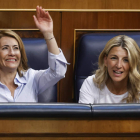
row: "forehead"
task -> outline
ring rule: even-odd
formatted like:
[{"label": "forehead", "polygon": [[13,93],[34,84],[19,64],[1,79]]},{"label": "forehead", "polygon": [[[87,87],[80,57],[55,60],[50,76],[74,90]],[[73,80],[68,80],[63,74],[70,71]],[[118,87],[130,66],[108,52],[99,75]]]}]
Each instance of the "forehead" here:
[{"label": "forehead", "polygon": [[6,45],[18,45],[18,43],[16,39],[15,38],[4,36],[6,37],[2,37],[0,40],[0,44],[1,46]]},{"label": "forehead", "polygon": [[115,55],[119,56],[128,57],[128,53],[127,50],[119,46],[120,47],[113,47],[110,51],[108,55]]}]

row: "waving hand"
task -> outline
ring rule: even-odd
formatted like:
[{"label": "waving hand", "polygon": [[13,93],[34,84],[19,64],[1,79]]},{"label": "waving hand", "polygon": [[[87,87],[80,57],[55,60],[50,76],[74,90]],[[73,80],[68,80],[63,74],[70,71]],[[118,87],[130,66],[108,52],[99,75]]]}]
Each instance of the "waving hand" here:
[{"label": "waving hand", "polygon": [[51,38],[51,33],[53,36],[53,21],[51,17],[51,15],[50,17],[48,10],[46,13],[44,9],[42,9],[42,7],[37,6],[36,9],[36,17],[35,15],[33,16],[34,20],[35,23],[37,27],[43,34],[47,34],[48,38],[50,36]]},{"label": "waving hand", "polygon": [[45,12],[45,11],[41,6],[37,6],[36,9],[36,15],[37,16],[33,15],[34,21],[37,27],[43,34],[46,41],[49,52],[53,53],[54,54],[59,54],[60,52],[58,48],[58,47],[57,43],[53,34],[53,21],[51,17],[48,12],[49,11]]}]

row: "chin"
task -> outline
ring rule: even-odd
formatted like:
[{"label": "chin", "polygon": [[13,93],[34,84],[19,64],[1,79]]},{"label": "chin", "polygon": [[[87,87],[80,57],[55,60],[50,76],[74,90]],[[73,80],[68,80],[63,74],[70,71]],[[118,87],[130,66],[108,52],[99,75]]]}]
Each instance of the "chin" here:
[{"label": "chin", "polygon": [[10,67],[6,68],[9,72],[13,72],[17,71],[17,67]]},{"label": "chin", "polygon": [[9,69],[17,69],[19,67],[16,65],[11,65],[6,67]]},{"label": "chin", "polygon": [[126,76],[125,78],[117,77],[119,78],[111,78],[113,82],[121,82],[126,80]]}]

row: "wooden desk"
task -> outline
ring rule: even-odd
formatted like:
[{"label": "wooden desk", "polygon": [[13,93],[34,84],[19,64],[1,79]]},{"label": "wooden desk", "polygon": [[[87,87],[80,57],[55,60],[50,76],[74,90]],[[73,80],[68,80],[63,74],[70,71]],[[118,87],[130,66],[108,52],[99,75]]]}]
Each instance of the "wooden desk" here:
[{"label": "wooden desk", "polygon": [[0,139],[5,140],[45,140],[57,140],[88,140],[139,140],[140,138],[140,120],[108,120],[80,119],[74,119],[50,118],[17,118],[7,119],[1,118],[0,121]]},{"label": "wooden desk", "polygon": [[23,103],[0,103],[0,140],[57,140],[115,140],[140,140],[140,104],[104,104],[100,105],[80,104],[56,103],[41,104]]}]

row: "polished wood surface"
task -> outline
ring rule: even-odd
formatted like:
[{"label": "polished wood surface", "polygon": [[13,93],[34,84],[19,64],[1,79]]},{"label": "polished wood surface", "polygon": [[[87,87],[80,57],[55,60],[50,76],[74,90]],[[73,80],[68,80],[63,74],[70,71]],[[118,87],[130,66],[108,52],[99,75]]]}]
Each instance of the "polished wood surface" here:
[{"label": "polished wood surface", "polygon": [[[33,19],[33,15],[37,14],[35,13],[37,12],[32,12],[28,11],[20,12],[21,11],[17,12],[3,11],[0,11],[0,29],[23,29],[27,30],[25,29],[36,29],[35,23],[34,23]],[[61,27],[61,13],[59,12],[50,12],[51,17],[52,16],[54,23],[54,34],[58,44],[60,47],[60,43]],[[23,31],[20,32],[24,32],[25,35],[25,31],[23,30]],[[26,35],[28,32],[30,31],[26,31]],[[38,36],[37,34],[36,36]]]},{"label": "polished wood surface", "polygon": [[31,28],[36,28],[36,27],[33,20],[33,14],[34,16],[35,12],[8,12],[4,11],[6,12],[0,12],[0,20],[1,20],[0,24],[0,28],[10,28],[8,29],[13,28],[18,28],[16,29],[21,28],[26,29],[26,28],[30,29]]},{"label": "polished wood surface", "polygon": [[78,119],[74,120],[70,119],[60,119],[56,118],[52,119],[36,119],[32,118],[30,119],[12,119],[8,120],[2,119],[0,121],[1,126],[0,127],[0,135],[5,133],[12,134],[16,133],[17,134],[25,134],[29,133],[29,134],[33,133],[40,134],[38,133],[45,134],[58,134],[56,133],[62,134],[60,133],[69,134],[83,134],[81,135],[88,134],[106,134],[110,133],[110,134],[114,135],[114,133],[119,134],[129,133],[133,134],[131,133],[137,134],[135,133],[140,133],[140,120],[87,120],[82,120]]},{"label": "polished wood surface", "polygon": [[123,12],[99,12],[98,15],[98,29],[139,29],[140,27],[139,20],[140,22],[140,13],[138,12],[125,12],[127,13]]},{"label": "polished wood surface", "polygon": [[140,9],[140,1],[138,0],[0,0],[0,9],[34,9],[38,5],[40,5],[47,9]]},{"label": "polished wood surface", "polygon": [[15,136],[17,137],[0,137],[0,140],[47,140],[45,139],[50,140],[139,140],[140,138],[140,137],[134,136],[136,137],[109,137],[111,136],[105,137],[76,137],[78,136],[74,137],[76,136],[62,137],[57,136],[59,137],[44,137],[38,136],[40,137],[34,137],[34,136],[32,137],[28,136],[30,137],[24,136],[19,137]]},{"label": "polished wood surface", "polygon": [[13,118],[15,119],[0,119],[0,139],[10,139],[8,140],[17,139],[22,139],[20,140],[29,139],[38,139],[42,140],[48,138],[46,139],[53,140],[58,139],[62,140],[66,139],[67,140],[81,140],[79,139],[89,140],[93,139],[94,140],[124,140],[138,140],[140,137],[140,121],[138,120],[99,120],[89,119],[85,120],[77,119],[61,119],[55,118],[51,119],[43,118],[33,118],[19,119]]}]

